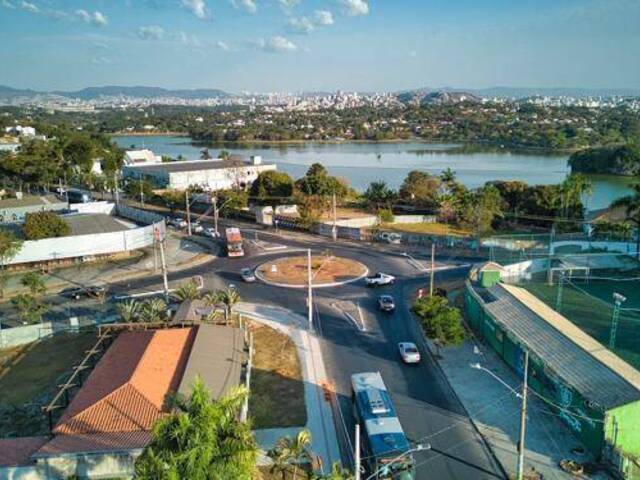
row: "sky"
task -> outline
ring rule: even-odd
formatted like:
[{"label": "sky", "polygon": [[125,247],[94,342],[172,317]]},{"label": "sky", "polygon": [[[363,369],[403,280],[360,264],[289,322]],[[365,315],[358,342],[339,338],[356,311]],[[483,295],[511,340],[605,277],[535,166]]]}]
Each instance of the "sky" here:
[{"label": "sky", "polygon": [[173,88],[219,88],[230,92],[363,91],[393,91],[422,87],[484,88],[494,86],[616,88],[640,88],[640,0],[0,0],[0,85],[41,90],[73,90],[91,86],[114,85],[140,85]]}]

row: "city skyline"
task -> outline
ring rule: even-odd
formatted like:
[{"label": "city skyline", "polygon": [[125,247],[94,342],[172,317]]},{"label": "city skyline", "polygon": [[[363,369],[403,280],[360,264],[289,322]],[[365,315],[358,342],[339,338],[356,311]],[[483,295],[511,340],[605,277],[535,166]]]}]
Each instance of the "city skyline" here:
[{"label": "city skyline", "polygon": [[627,0],[565,1],[560,6],[548,0],[509,2],[501,0],[478,2],[463,0],[451,5],[441,0],[384,2],[361,0],[173,0],[147,0],[143,2],[54,0],[1,0],[0,7],[0,38],[5,46],[0,53],[0,59],[7,67],[0,76],[0,84],[40,90],[73,90],[96,85],[145,85],[169,88],[218,88],[229,92],[308,91],[394,91],[430,86],[449,86],[474,89],[497,86],[532,87],[640,88],[640,66],[633,60],[640,52],[640,41],[634,29],[640,19],[640,5]]}]

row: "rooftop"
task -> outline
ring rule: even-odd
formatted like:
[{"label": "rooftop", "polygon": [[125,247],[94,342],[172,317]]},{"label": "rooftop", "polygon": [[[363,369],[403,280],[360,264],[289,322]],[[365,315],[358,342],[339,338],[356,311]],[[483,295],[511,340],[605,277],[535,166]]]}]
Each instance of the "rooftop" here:
[{"label": "rooftop", "polygon": [[38,196],[32,195],[25,195],[22,199],[10,198],[0,200],[0,209],[6,209],[22,207],[28,207],[55,204],[64,204],[66,207],[66,202],[62,201],[51,195]]},{"label": "rooftop", "polygon": [[127,165],[122,168],[127,169],[134,169],[137,171],[171,173],[197,171],[246,167],[250,167],[254,166],[259,167],[270,166],[274,164],[263,164],[255,165],[247,161],[233,160],[191,160],[187,161],[179,161],[156,164]]},{"label": "rooftop", "polygon": [[595,402],[606,410],[640,400],[640,373],[564,317],[553,310],[537,298],[522,288],[502,283],[489,288],[483,288],[472,282],[473,291],[494,319],[511,333],[557,375],[589,401]]},{"label": "rooftop", "polygon": [[127,230],[131,228],[127,223],[107,214],[71,214],[63,217],[71,228],[71,235],[81,235],[116,232]]}]

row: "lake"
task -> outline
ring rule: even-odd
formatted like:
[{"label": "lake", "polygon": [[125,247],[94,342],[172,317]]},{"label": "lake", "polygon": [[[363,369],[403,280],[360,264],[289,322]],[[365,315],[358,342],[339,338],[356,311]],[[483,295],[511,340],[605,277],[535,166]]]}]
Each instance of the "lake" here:
[{"label": "lake", "polygon": [[[432,144],[417,142],[395,143],[318,143],[266,145],[262,144],[248,145],[217,146],[208,148],[211,156],[215,158],[221,149],[246,157],[259,154],[265,162],[277,163],[278,169],[296,178],[302,177],[310,164],[317,162],[323,164],[331,174],[346,178],[353,187],[362,191],[373,181],[383,180],[393,188],[398,188],[410,170],[423,170],[436,175],[449,166],[456,172],[458,180],[469,188],[480,186],[491,180],[519,180],[531,184],[555,184],[561,182],[569,172],[567,154],[554,154],[511,152],[507,150],[462,147],[458,145]],[[188,137],[166,136],[118,136],[113,139],[123,148],[149,148],[157,154],[175,157],[181,155],[187,159],[199,159],[202,147],[192,143]],[[589,176],[593,184],[593,194],[584,201],[588,210],[607,207],[614,199],[629,194],[632,178],[604,175]]]}]

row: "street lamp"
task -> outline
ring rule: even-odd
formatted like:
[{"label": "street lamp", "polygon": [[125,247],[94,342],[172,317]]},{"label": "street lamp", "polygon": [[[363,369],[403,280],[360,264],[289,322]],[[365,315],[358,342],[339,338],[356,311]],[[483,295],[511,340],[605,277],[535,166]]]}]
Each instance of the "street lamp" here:
[{"label": "street lamp", "polygon": [[392,465],[403,458],[415,452],[427,450],[431,450],[431,445],[428,443],[424,444],[419,443],[415,447],[408,450],[402,453],[383,466],[379,468],[373,473],[368,477],[364,480],[371,480],[377,476],[381,472],[387,473]]},{"label": "street lamp", "polygon": [[516,394],[517,397],[521,399],[521,412],[519,438],[518,449],[517,480],[523,480],[524,468],[525,435],[526,429],[527,395],[529,353],[525,349],[524,356],[524,367],[522,393],[519,393],[498,376],[478,363],[469,364],[471,368],[483,371],[489,374],[512,392]]},{"label": "street lamp", "polygon": [[627,299],[626,297],[616,292],[613,293],[614,305],[610,334],[609,347],[612,351],[615,347],[617,331],[619,321],[619,317],[621,306]]}]

